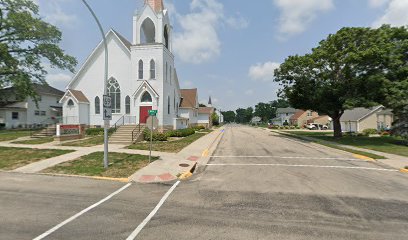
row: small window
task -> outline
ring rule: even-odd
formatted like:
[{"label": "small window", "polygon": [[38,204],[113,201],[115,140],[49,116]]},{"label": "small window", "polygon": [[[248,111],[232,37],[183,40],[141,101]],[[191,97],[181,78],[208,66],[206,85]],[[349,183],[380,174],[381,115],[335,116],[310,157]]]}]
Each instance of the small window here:
[{"label": "small window", "polygon": [[100,114],[100,99],[97,95],[97,97],[95,97],[95,114]]},{"label": "small window", "polygon": [[34,114],[36,115],[34,116],[40,116],[40,111],[39,110],[35,110]]},{"label": "small window", "polygon": [[12,112],[12,120],[18,120],[19,118],[19,112]]},{"label": "small window", "polygon": [[168,80],[168,64],[166,61],[166,68],[165,66],[166,70],[165,77],[166,83]]},{"label": "small window", "polygon": [[150,79],[155,79],[156,77],[156,65],[154,60],[152,59],[150,62]]},{"label": "small window", "polygon": [[72,99],[69,99],[68,103],[66,104],[69,106],[74,106],[74,103]]},{"label": "small window", "polygon": [[125,110],[126,114],[130,114],[130,97],[128,96],[126,96],[125,101]]},{"label": "small window", "polygon": [[143,65],[144,65],[142,60],[139,60],[138,69],[139,67],[138,72],[138,77],[140,80],[143,79],[143,74],[144,76],[143,69]]},{"label": "small window", "polygon": [[170,96],[168,96],[168,114],[170,114]]},{"label": "small window", "polygon": [[152,102],[152,98],[150,94],[146,91],[142,96],[141,101],[142,102]]},{"label": "small window", "polygon": [[170,66],[169,76],[170,80],[170,84],[172,84],[172,67]]},{"label": "small window", "polygon": [[46,116],[46,111],[41,111],[41,116]]}]

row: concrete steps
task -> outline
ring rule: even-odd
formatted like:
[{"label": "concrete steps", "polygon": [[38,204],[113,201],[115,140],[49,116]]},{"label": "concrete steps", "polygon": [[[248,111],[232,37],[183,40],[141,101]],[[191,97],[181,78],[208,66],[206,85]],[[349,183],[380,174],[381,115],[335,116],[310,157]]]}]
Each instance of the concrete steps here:
[{"label": "concrete steps", "polygon": [[54,125],[52,126],[50,126],[44,129],[37,133],[36,133],[31,136],[33,138],[40,138],[51,137],[56,135],[56,126]]},{"label": "concrete steps", "polygon": [[133,139],[136,142],[142,140],[143,136],[143,132],[145,128],[145,124],[140,126],[140,132],[138,125],[123,125],[118,128],[116,132],[112,134],[112,135],[109,139],[109,143],[115,144],[119,144],[128,145],[133,143],[132,141],[132,134],[135,129],[135,139]]}]

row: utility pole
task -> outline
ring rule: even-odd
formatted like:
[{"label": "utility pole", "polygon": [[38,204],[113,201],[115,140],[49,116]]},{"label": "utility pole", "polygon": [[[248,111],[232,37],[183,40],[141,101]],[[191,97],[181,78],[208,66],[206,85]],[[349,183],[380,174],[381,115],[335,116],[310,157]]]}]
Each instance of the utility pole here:
[{"label": "utility pole", "polygon": [[[82,1],[91,13],[97,24],[103,39],[103,42],[105,50],[105,63],[104,84],[104,95],[107,96],[108,94],[107,90],[108,74],[108,50],[107,43],[104,30],[103,29],[96,15],[90,6],[86,1],[87,0],[82,0]],[[104,120],[104,159],[103,164],[104,162],[104,168],[108,168],[109,164],[108,157],[108,132],[110,125],[110,120]]]}]

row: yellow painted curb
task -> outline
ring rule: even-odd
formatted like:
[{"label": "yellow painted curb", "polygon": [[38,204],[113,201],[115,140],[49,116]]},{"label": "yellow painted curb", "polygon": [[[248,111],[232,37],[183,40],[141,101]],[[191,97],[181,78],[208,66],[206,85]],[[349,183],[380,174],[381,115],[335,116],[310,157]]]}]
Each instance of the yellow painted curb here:
[{"label": "yellow painted curb", "polygon": [[207,157],[209,154],[209,149],[205,149],[202,154],[203,157]]},{"label": "yellow painted curb", "polygon": [[190,172],[184,172],[186,173],[182,173],[178,178],[181,180],[185,180],[192,176],[193,174]]},{"label": "yellow painted curb", "polygon": [[353,157],[364,160],[369,161],[375,161],[375,159],[362,155],[357,154],[353,154]]},{"label": "yellow painted curb", "polygon": [[113,181],[122,182],[126,183],[130,181],[129,180],[128,178],[117,178],[103,177],[99,177],[95,176],[97,177],[91,177],[89,178],[100,180],[108,180]]},{"label": "yellow painted curb", "polygon": [[408,169],[400,169],[400,172],[404,173],[408,173]]}]

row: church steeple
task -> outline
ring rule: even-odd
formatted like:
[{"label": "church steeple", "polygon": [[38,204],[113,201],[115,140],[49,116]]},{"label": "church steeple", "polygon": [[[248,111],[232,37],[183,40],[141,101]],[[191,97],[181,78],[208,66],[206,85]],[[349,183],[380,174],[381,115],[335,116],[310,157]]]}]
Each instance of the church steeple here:
[{"label": "church steeple", "polygon": [[151,6],[154,11],[158,13],[158,12],[162,12],[164,9],[164,7],[163,0],[145,0],[145,4],[147,4]]},{"label": "church steeple", "polygon": [[209,96],[208,107],[212,107],[212,101],[211,96]]}]

